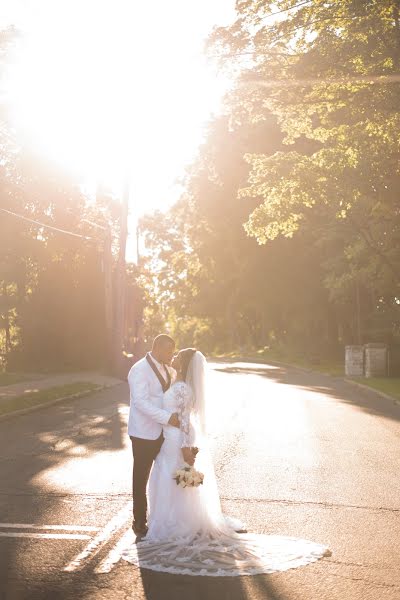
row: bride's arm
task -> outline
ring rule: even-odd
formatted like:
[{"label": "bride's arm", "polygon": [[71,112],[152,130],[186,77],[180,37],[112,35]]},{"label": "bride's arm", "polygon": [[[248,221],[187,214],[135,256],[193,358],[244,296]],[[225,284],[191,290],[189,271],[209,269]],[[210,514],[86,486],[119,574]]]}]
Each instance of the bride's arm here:
[{"label": "bride's arm", "polygon": [[183,434],[183,438],[181,447],[184,461],[190,464],[194,464],[194,456],[192,450],[192,446],[194,445],[195,433],[191,420],[191,414],[193,406],[193,396],[189,386],[186,384],[182,384],[177,389],[178,409],[178,413],[180,421],[180,428]]}]

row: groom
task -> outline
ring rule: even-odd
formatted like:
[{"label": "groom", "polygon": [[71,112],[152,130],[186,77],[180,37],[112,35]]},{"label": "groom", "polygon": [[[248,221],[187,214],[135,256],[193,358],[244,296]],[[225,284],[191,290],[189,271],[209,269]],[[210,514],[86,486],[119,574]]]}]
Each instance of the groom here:
[{"label": "groom", "polygon": [[137,536],[141,537],[147,534],[147,508],[146,489],[152,465],[163,443],[162,426],[168,424],[176,427],[180,426],[178,415],[167,411],[162,408],[163,396],[170,386],[176,376],[174,369],[170,366],[175,350],[175,341],[167,335],[161,334],[154,339],[151,352],[132,366],[128,375],[128,379],[130,390],[130,409],[128,425],[128,433],[132,442],[133,460],[133,530]]}]

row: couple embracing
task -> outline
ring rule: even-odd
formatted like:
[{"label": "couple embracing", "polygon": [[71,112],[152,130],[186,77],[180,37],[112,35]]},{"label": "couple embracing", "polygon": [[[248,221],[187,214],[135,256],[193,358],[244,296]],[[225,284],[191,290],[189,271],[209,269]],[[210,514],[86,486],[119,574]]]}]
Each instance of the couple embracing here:
[{"label": "couple embracing", "polygon": [[[130,404],[128,431],[132,443],[133,459],[133,530],[136,535],[135,543],[123,552],[124,559],[142,568],[178,574],[220,576],[250,575],[284,570],[313,562],[327,553],[327,547],[305,540],[282,536],[247,534],[242,523],[222,513],[211,453],[208,448],[206,422],[208,393],[206,388],[207,362],[202,353],[191,347],[175,353],[175,341],[162,333],[154,339],[152,351],[134,365],[129,372]],[[189,479],[189,485],[178,485],[183,465],[194,465],[201,473],[200,479]]]}]

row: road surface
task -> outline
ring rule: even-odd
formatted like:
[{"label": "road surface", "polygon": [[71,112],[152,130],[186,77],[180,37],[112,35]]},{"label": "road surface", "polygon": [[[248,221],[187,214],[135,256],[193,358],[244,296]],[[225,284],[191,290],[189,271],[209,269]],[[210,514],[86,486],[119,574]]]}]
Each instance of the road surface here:
[{"label": "road surface", "polygon": [[128,392],[125,383],[82,399],[68,402],[0,423],[0,600],[54,600],[63,599],[120,600],[368,600],[400,600],[400,407],[336,378],[276,366],[238,363],[217,363],[211,373],[211,440],[224,512],[246,521],[249,531],[301,537],[328,545],[333,555],[310,565],[282,573],[238,578],[196,578],[141,571],[119,558],[131,519],[130,482],[132,459],[126,431]]}]

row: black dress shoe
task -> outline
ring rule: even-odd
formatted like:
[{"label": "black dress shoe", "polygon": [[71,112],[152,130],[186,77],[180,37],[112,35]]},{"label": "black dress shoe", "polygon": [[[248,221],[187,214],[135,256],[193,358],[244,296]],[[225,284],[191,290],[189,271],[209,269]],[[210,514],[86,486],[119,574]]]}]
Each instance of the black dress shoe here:
[{"label": "black dress shoe", "polygon": [[133,521],[132,526],[133,531],[137,537],[143,537],[147,534],[148,528],[145,524],[139,523]]}]

